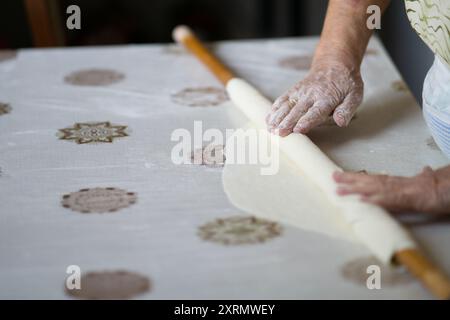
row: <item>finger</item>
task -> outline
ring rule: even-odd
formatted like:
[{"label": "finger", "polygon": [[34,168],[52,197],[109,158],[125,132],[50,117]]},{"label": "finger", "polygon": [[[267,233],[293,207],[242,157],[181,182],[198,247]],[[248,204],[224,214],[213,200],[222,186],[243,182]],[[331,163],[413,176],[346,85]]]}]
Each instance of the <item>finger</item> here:
[{"label": "finger", "polygon": [[353,182],[359,179],[360,175],[358,173],[348,172],[340,172],[338,171],[333,173],[333,178],[335,182],[340,183],[348,183]]},{"label": "finger", "polygon": [[266,124],[269,125],[270,121],[273,116],[274,113],[288,101],[289,97],[290,96],[286,93],[276,99],[274,103],[272,104],[271,109],[267,115],[265,121],[266,119]]},{"label": "finger", "polygon": [[377,194],[380,190],[376,184],[357,182],[352,184],[340,185],[337,189],[337,194],[340,195],[358,194],[366,196]]},{"label": "finger", "polygon": [[306,113],[306,114],[301,117],[298,122],[294,128],[294,132],[304,134],[326,121],[332,110],[334,106],[329,104],[319,103],[315,103]]},{"label": "finger", "polygon": [[407,191],[406,183],[408,178],[392,177],[377,179],[376,183],[373,184],[376,188],[374,192],[365,194],[362,200],[381,206],[391,211],[403,211],[409,209],[413,209],[417,198],[411,198]]},{"label": "finger", "polygon": [[377,205],[383,207],[382,202],[380,201],[381,199],[379,195],[364,195],[360,198],[361,200],[361,201]]},{"label": "finger", "polygon": [[281,95],[283,96],[278,97],[272,105],[270,110],[266,116],[265,121],[266,119],[266,124],[269,125],[271,117],[272,117],[274,112],[275,112],[280,108],[284,101],[287,101],[287,99],[286,95]]},{"label": "finger", "polygon": [[282,137],[292,133],[293,129],[303,115],[307,113],[307,110],[312,106],[312,102],[305,100],[300,100],[296,105],[289,113],[279,124],[277,127],[278,133]]},{"label": "finger", "polygon": [[348,125],[353,117],[356,111],[357,107],[361,104],[362,100],[362,93],[354,91],[347,95],[344,99],[340,105],[336,107],[333,114],[333,118],[336,123],[339,127],[344,127]]},{"label": "finger", "polygon": [[288,115],[291,110],[291,107],[287,101],[283,106],[281,106],[278,110],[271,112],[270,117],[268,122],[268,126],[269,128],[273,128],[277,127],[282,120]]},{"label": "finger", "polygon": [[[291,95],[288,90],[288,92],[283,95],[279,97],[272,107],[271,111],[269,113],[269,117],[267,123],[269,127],[273,127],[274,125],[273,124],[277,118],[281,117],[280,116],[280,112],[283,113],[289,112],[295,105],[296,104],[295,100],[291,97]],[[281,118],[283,119],[285,117],[285,113]],[[283,109],[283,111],[280,110]]]},{"label": "finger", "polygon": [[274,111],[278,109],[279,109],[280,106],[284,104],[284,102],[287,102],[289,98],[289,95],[285,93],[276,99],[272,106],[272,109],[270,110]]},{"label": "finger", "polygon": [[340,195],[343,195],[359,193],[360,194],[368,195],[385,192],[388,188],[387,181],[386,177],[381,175],[370,175],[366,173],[352,172],[336,172],[332,175],[334,179],[339,185],[336,192]]},{"label": "finger", "polygon": [[273,115],[273,113],[280,109],[282,106],[286,105],[289,101],[290,96],[287,91],[286,93],[285,93],[276,99],[271,108],[269,115]]},{"label": "finger", "polygon": [[336,171],[338,172],[334,172],[333,177],[334,181],[340,183],[349,183],[357,181],[363,180],[367,177],[371,177],[367,173],[357,172],[342,172]]}]

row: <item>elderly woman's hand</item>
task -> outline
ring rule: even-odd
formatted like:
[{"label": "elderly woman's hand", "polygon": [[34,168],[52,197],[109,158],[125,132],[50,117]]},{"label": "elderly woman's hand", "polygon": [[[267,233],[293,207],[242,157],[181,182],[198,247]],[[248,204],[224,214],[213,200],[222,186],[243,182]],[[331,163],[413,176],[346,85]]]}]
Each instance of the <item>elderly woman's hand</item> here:
[{"label": "elderly woman's hand", "polygon": [[313,128],[323,123],[332,115],[337,125],[341,127],[348,125],[363,98],[363,82],[358,68],[353,68],[337,59],[323,59],[319,62],[315,63],[307,76],[278,98],[273,105],[271,112],[267,115],[266,120],[267,126],[270,131],[281,136],[286,136],[293,132],[298,133],[306,133]]},{"label": "elderly woman's hand", "polygon": [[363,173],[337,172],[334,175],[334,179],[338,184],[337,192],[341,195],[356,194],[360,194],[363,201],[373,203],[395,212],[420,212],[434,214],[443,214],[450,213],[450,166],[445,168],[434,171],[428,167],[424,168],[421,173],[413,177],[401,177],[382,175],[372,175]]},{"label": "elderly woman's hand", "polygon": [[372,28],[367,28],[367,8],[371,5],[377,5],[383,12],[389,4],[389,0],[364,0],[352,1],[330,0],[319,43],[315,51],[312,67],[308,75],[276,100],[266,119],[267,126],[270,131],[281,136],[286,136],[293,132],[303,134],[327,120],[332,115],[337,125],[342,127],[348,125],[363,97],[363,83],[360,73],[360,66],[370,37],[373,32]]}]

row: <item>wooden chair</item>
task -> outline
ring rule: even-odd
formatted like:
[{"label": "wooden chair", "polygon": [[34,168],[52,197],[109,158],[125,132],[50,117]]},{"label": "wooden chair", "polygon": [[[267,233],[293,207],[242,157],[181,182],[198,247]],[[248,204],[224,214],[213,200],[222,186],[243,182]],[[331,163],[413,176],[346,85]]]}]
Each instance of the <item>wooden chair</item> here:
[{"label": "wooden chair", "polygon": [[63,24],[61,20],[61,13],[59,4],[59,0],[24,0],[24,5],[27,12],[28,20],[31,31],[33,42],[35,47],[42,47],[63,46],[65,41],[64,38],[64,33]]}]

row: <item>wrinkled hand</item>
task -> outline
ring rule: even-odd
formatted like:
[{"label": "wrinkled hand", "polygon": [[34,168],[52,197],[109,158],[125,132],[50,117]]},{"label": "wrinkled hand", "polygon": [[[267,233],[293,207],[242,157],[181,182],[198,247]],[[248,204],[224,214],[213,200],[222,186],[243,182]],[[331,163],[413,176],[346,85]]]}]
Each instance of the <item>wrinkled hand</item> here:
[{"label": "wrinkled hand", "polygon": [[363,97],[363,82],[361,78],[359,70],[351,70],[342,63],[334,61],[332,62],[324,62],[314,65],[308,75],[275,101],[270,112],[266,118],[266,122],[270,131],[281,136],[286,136],[293,132],[300,133],[306,133],[310,130],[326,121],[330,115],[333,115],[334,120],[338,126],[342,127],[348,125],[361,101]]},{"label": "wrinkled hand", "polygon": [[341,195],[356,194],[360,194],[363,201],[373,203],[395,212],[421,212],[433,214],[441,214],[450,213],[450,181],[449,176],[434,170],[426,166],[421,173],[413,177],[400,177],[384,175],[371,175],[363,173],[337,172],[334,175],[334,180],[339,184],[337,192]]}]

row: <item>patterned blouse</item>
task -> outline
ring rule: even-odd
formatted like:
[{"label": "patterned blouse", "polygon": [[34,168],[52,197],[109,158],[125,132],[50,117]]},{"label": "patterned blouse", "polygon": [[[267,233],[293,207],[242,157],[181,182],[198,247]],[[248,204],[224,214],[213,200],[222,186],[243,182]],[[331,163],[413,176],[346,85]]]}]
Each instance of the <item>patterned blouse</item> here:
[{"label": "patterned blouse", "polygon": [[406,11],[412,26],[420,36],[436,55],[438,55],[450,68],[450,0],[405,0]]}]

